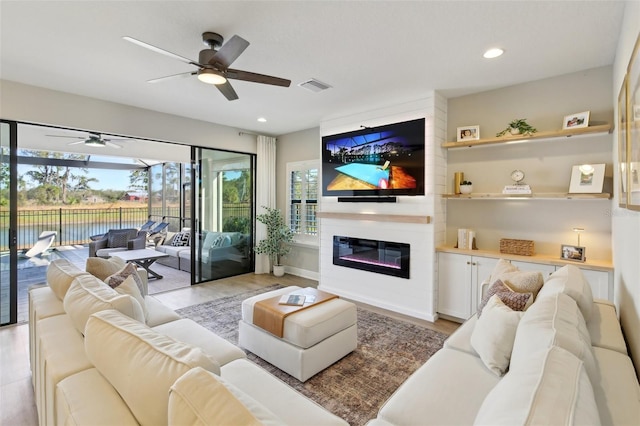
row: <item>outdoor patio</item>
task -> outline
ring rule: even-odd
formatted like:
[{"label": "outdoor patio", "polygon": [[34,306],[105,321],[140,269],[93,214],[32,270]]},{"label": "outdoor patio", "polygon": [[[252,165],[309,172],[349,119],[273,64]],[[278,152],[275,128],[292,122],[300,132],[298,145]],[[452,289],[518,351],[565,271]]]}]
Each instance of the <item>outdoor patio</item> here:
[{"label": "outdoor patio", "polygon": [[[52,248],[38,256],[31,258],[19,257],[18,262],[18,323],[28,322],[28,289],[37,285],[44,285],[46,281],[46,270],[50,262],[56,259],[65,258],[75,265],[84,270],[88,253],[88,245],[66,245]],[[163,276],[161,280],[149,279],[149,295],[190,286],[190,274],[161,264],[154,263],[151,268]],[[0,269],[1,277],[0,299],[5,306],[0,307],[2,315],[8,315],[9,291],[9,253],[1,253],[0,258]]]}]

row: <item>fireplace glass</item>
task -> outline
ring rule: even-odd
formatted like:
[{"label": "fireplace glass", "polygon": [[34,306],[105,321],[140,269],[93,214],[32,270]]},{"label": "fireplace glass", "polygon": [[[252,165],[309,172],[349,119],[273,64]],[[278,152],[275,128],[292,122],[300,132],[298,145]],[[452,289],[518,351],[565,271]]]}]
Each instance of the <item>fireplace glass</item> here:
[{"label": "fireplace glass", "polygon": [[333,236],[333,264],[346,267],[399,277],[409,279],[410,244],[340,236]]}]

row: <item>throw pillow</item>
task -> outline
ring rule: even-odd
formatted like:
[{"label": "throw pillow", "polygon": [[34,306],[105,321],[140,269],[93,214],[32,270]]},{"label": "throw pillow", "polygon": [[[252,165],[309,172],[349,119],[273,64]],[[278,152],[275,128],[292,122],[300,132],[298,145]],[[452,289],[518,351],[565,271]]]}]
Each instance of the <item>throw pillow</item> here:
[{"label": "throw pillow", "polygon": [[87,272],[83,271],[72,264],[72,263],[65,259],[56,259],[51,262],[46,271],[46,279],[49,286],[59,300],[63,300],[71,284],[76,277],[80,275],[87,275]]},{"label": "throw pillow", "polygon": [[140,290],[136,278],[140,279],[136,272],[134,267],[134,273],[129,275],[122,281],[118,285],[114,287],[112,283],[106,282],[120,294],[128,295],[134,298],[140,305],[143,311],[145,322],[148,320],[149,315],[148,310],[146,306],[145,299]]},{"label": "throw pillow", "polygon": [[97,257],[89,257],[86,261],[86,270],[87,272],[103,281],[109,276],[114,274],[124,267],[126,263],[124,260],[116,256],[105,259]]},{"label": "throw pillow", "polygon": [[179,232],[175,234],[171,242],[171,246],[189,246],[190,244],[190,239],[191,237],[190,232],[186,231],[188,232]]},{"label": "throw pillow", "polygon": [[137,267],[132,263],[127,263],[126,265],[115,273],[111,275],[104,280],[110,287],[115,289],[125,281],[129,276],[133,277],[134,282],[137,286],[140,294],[144,294],[144,288],[142,280],[137,271]]},{"label": "throw pillow", "polygon": [[547,295],[552,295],[558,293],[563,293],[575,300],[586,322],[588,322],[591,316],[593,309],[593,297],[590,285],[581,270],[577,267],[573,265],[566,265],[552,274],[548,280],[540,291],[540,296]]},{"label": "throw pillow", "polygon": [[108,238],[108,247],[111,248],[127,247],[127,243],[129,238],[130,231],[120,231],[116,232],[110,230]]},{"label": "throw pillow", "polygon": [[500,259],[496,265],[491,275],[490,282],[494,282],[499,279],[510,287],[514,291],[524,293],[529,292],[533,293],[534,300],[544,283],[544,278],[541,272],[533,271],[521,271],[507,260]]},{"label": "throw pillow", "polygon": [[518,324],[524,312],[514,311],[502,302],[498,295],[493,295],[486,304],[482,317],[478,319],[471,336],[471,345],[478,354],[485,365],[494,373],[498,376],[502,376],[508,369]]},{"label": "throw pillow", "polygon": [[497,295],[504,304],[515,311],[525,311],[533,302],[533,294],[529,292],[525,293],[514,292],[509,286],[505,285],[502,281],[498,279],[489,288],[479,305],[477,311],[478,319],[480,317],[486,304],[493,295]]}]

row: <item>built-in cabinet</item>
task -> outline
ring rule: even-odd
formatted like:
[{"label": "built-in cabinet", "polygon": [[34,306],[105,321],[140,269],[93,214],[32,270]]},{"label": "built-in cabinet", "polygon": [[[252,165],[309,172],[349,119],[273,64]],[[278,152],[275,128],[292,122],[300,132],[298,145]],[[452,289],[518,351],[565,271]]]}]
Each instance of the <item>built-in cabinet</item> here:
[{"label": "built-in cabinet", "polygon": [[572,264],[579,267],[589,282],[594,298],[606,299],[613,302],[613,266],[600,262],[589,264],[566,262],[543,256],[533,256],[531,260],[522,260],[523,256],[519,256],[485,252],[481,254],[473,254],[468,250],[462,250],[451,248],[440,248],[437,255],[438,297],[438,303],[437,312],[451,319],[464,321],[474,314],[481,299],[481,283],[488,278],[500,258],[506,259],[523,271],[540,271],[546,280],[553,272],[567,264]]}]

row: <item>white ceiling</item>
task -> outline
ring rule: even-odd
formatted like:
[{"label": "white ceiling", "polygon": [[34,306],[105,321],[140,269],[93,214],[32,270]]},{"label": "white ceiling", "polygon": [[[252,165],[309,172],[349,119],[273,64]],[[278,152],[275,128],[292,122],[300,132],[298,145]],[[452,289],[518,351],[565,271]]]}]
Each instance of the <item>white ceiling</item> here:
[{"label": "white ceiling", "polygon": [[[423,97],[433,90],[452,97],[612,64],[624,9],[624,1],[182,1],[0,1],[0,78],[240,128],[263,134],[278,135],[317,126],[320,121]],[[193,70],[192,66],[142,48],[121,39],[125,34],[194,60],[202,48],[201,32],[216,31],[228,39],[235,33],[252,43],[231,67],[292,80],[290,89],[231,80],[240,100],[228,101],[213,87],[200,82],[194,77],[150,84],[145,80]],[[334,87],[318,94],[296,86],[311,78],[316,78]],[[491,61],[481,58],[485,48],[501,46],[507,53]],[[256,122],[262,116],[268,118],[266,123]]]}]

